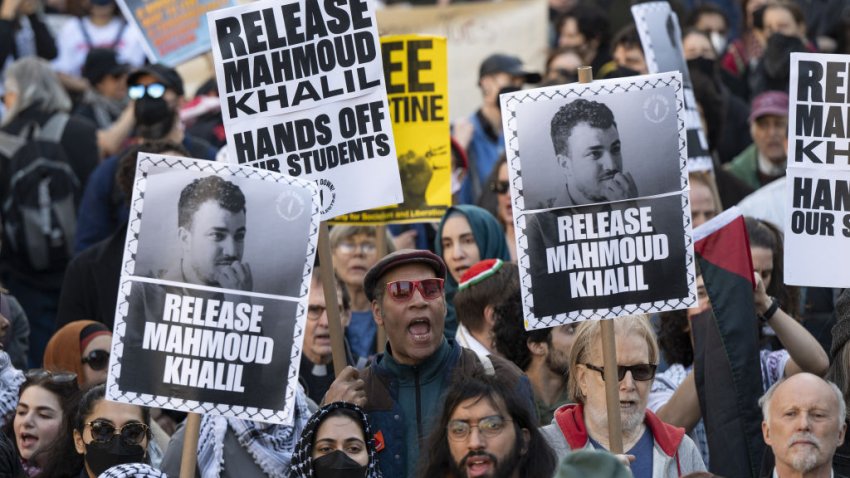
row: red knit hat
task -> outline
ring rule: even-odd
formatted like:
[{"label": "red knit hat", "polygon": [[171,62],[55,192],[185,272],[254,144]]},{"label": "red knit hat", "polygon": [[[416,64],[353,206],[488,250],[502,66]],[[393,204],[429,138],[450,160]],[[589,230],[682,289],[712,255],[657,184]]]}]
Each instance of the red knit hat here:
[{"label": "red knit hat", "polygon": [[496,273],[503,266],[504,262],[500,259],[487,259],[478,262],[465,271],[458,286],[458,290],[462,290],[467,288],[472,285],[482,282]]}]

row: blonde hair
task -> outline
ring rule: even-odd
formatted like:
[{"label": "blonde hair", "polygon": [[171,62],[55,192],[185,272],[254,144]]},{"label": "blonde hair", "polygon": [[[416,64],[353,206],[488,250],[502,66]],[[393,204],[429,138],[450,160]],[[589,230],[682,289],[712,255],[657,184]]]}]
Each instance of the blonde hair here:
[{"label": "blonde hair", "polygon": [[721,202],[719,192],[714,178],[711,172],[705,171],[692,171],[688,173],[689,179],[689,184],[698,183],[707,187],[711,193],[716,212],[719,215],[724,209]]},{"label": "blonde hair", "polygon": [[[577,380],[577,365],[587,363],[592,352],[592,347],[597,346],[601,347],[601,322],[597,320],[588,320],[578,325],[575,332],[575,338],[570,355],[568,389],[570,399],[577,403],[584,404],[586,399]],[[649,353],[649,363],[658,364],[659,352],[656,337],[648,318],[646,315],[633,315],[614,319],[614,325],[615,337],[634,336],[642,337],[646,341]]]},{"label": "blonde hair", "polygon": [[[340,243],[357,235],[364,235],[371,238],[376,238],[376,226],[361,226],[337,225],[332,228],[329,233],[329,245],[332,250],[336,248]],[[388,254],[395,251],[395,247],[388,229],[386,229],[386,245]]]}]

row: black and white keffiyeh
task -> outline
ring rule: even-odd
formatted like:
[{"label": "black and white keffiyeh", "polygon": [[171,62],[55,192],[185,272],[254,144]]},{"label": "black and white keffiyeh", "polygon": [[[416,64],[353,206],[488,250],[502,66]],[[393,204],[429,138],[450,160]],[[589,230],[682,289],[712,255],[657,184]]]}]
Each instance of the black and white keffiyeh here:
[{"label": "black and white keffiyeh", "polygon": [[306,425],[293,454],[288,478],[314,478],[312,451],[315,435],[322,421],[333,411],[339,409],[348,409],[354,411],[360,419],[360,424],[364,432],[369,459],[366,476],[368,478],[384,478],[377,464],[377,455],[375,442],[366,416],[362,409],[351,403],[345,402],[334,402],[321,408],[312,415]]},{"label": "black and white keffiyeh", "polygon": [[131,463],[127,464],[122,464],[111,467],[99,475],[98,478],[168,478],[166,474],[158,470],[147,464],[139,463]]},{"label": "black and white keffiyeh", "polygon": [[17,369],[11,364],[11,360],[8,354],[4,351],[0,351],[0,426],[5,425],[7,421],[11,416],[13,411],[16,409],[19,398],[19,390],[25,379],[23,372]]},{"label": "black and white keffiyeh", "polygon": [[287,426],[209,415],[204,415],[201,422],[198,449],[198,467],[202,478],[218,478],[224,463],[224,440],[228,427],[233,431],[239,443],[249,454],[261,470],[271,478],[286,478],[294,448],[298,438],[306,423],[309,413],[304,393],[299,386],[297,390],[294,411],[294,426]]}]

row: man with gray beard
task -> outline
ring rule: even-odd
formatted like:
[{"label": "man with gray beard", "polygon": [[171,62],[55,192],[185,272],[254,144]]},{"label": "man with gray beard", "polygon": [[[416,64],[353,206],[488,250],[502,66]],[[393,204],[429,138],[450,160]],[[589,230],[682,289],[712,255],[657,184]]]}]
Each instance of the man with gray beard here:
[{"label": "man with gray beard", "polygon": [[[647,401],[659,358],[658,348],[653,330],[645,315],[619,317],[613,321],[617,362],[618,391],[624,455],[617,455],[623,463],[629,465],[634,478],[675,478],[706,469],[694,442],[684,433],[684,429],[666,424],[647,409]],[[558,456],[562,457],[574,451],[587,449],[610,450],[603,365],[600,320],[583,321],[577,328],[570,355],[568,392],[575,405],[565,405],[556,410],[551,424],[542,428],[541,432]]]},{"label": "man with gray beard", "polygon": [[800,373],[774,384],[759,401],[763,414],[762,429],[765,443],[771,447],[775,457],[774,478],[839,478],[833,473],[832,460],[835,449],[843,443],[846,429],[846,406],[841,392],[834,384],[810,373]]}]

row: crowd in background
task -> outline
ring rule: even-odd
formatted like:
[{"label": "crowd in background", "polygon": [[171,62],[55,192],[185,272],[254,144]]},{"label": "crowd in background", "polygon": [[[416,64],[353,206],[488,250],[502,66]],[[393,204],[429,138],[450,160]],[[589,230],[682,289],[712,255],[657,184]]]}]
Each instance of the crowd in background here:
[{"label": "crowd in background", "polygon": [[[625,0],[549,0],[548,45],[527,45],[528,50],[549,49],[545,65],[524,65],[519,58],[495,50],[479,65],[449,65],[479,79],[480,108],[452,123],[453,203],[439,223],[333,227],[329,236],[349,367],[334,371],[326,301],[317,266],[312,277],[293,427],[204,415],[201,425],[197,476],[283,477],[388,476],[620,477],[712,476],[711,429],[704,422],[712,411],[699,406],[691,318],[711,311],[710,284],[698,277],[699,305],[691,309],[615,320],[623,454],[610,454],[598,321],[525,331],[499,94],[520,89],[576,82],[578,66],[591,65],[596,79],[648,74],[645,54]],[[183,78],[173,67],[147,63],[139,30],[125,21],[113,0],[0,0],[0,199],[4,232],[0,252],[0,425],[0,477],[178,476],[187,414],[107,401],[105,388],[136,157],[141,151],[215,160],[225,141],[215,78]],[[783,284],[784,175],[786,171],[790,53],[799,52],[850,53],[850,4],[844,0],[676,0],[671,3],[682,24],[682,45],[714,171],[690,173],[689,203],[694,228],[736,204],[745,212],[754,274],[752,328],[759,341],[752,355],[761,370],[762,411],[765,457],[753,476],[850,476],[850,447],[843,446],[850,383],[850,295],[839,290]],[[30,210],[47,208],[51,226],[34,240],[25,235]],[[29,165],[41,155],[62,163],[28,182]],[[49,175],[50,205],[37,201]]]}]

